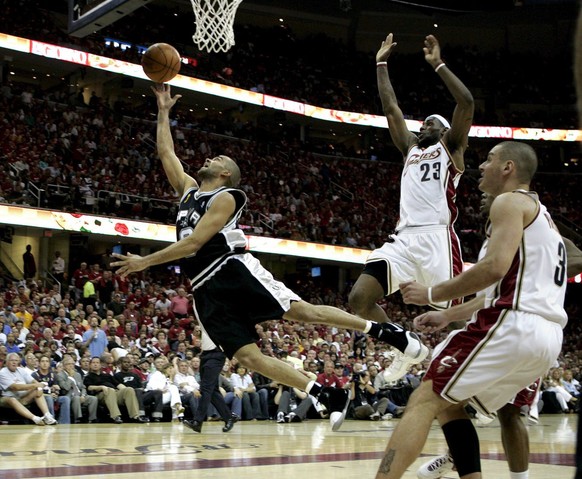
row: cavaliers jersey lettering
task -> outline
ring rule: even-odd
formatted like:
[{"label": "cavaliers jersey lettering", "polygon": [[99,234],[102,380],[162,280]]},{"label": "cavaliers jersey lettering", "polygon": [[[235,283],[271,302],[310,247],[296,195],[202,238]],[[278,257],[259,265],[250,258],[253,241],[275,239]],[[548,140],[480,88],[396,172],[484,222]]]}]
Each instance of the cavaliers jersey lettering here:
[{"label": "cavaliers jersey lettering", "polygon": [[438,225],[451,225],[457,220],[457,207],[455,203],[456,190],[462,172],[458,172],[453,163],[450,155],[443,143],[439,142],[424,149],[415,145],[408,151],[401,178],[400,215],[396,232],[408,227]]},{"label": "cavaliers jersey lettering", "polygon": [[182,271],[190,278],[193,288],[199,285],[206,279],[212,275],[226,259],[234,254],[245,252],[246,244],[246,239],[243,232],[238,227],[238,222],[247,200],[244,192],[237,189],[223,187],[207,192],[202,192],[197,188],[191,188],[185,192],[180,201],[176,224],[177,239],[180,240],[191,235],[200,220],[208,210],[215,198],[220,194],[227,192],[234,197],[236,204],[235,211],[232,217],[217,234],[216,234],[195,254],[182,259],[181,263]]},{"label": "cavaliers jersey lettering", "polygon": [[[485,308],[492,307],[504,309],[513,309],[536,314],[565,327],[567,320],[567,315],[563,307],[566,287],[566,256],[564,243],[545,206],[540,203],[536,193],[517,190],[517,193],[526,194],[535,199],[539,206],[539,211],[534,221],[525,228],[520,246],[506,275],[498,282],[488,287],[485,292]],[[485,256],[491,227],[487,224],[487,236],[479,255],[479,260]]]}]

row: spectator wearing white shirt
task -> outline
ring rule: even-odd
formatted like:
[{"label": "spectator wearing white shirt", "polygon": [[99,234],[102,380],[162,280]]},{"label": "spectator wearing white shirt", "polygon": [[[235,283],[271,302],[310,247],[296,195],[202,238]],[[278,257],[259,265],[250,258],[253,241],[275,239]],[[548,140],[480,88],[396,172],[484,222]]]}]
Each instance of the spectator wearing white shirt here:
[{"label": "spectator wearing white shirt", "polygon": [[189,361],[187,360],[176,358],[174,364],[174,371],[173,382],[179,389],[182,403],[189,406],[193,416],[199,408],[199,402],[201,395],[199,383],[189,369]]},{"label": "spectator wearing white shirt", "polygon": [[248,372],[247,368],[240,364],[238,364],[236,370],[236,374],[233,374],[230,379],[236,396],[240,397],[242,399],[243,407],[243,419],[248,420],[254,420],[261,414],[260,403],[260,399],[251,376]]},{"label": "spectator wearing white shirt", "polygon": [[156,371],[150,373],[145,389],[146,391],[155,390],[159,390],[163,392],[163,404],[171,404],[172,412],[172,421],[180,421],[184,415],[184,409],[178,387],[171,381],[169,377],[174,375],[173,366],[164,356],[159,356],[154,361]]},{"label": "spectator wearing white shirt", "polygon": [[169,310],[171,306],[171,301],[168,297],[168,295],[164,292],[162,292],[159,299],[156,301],[154,306],[155,308],[165,312]]},{"label": "spectator wearing white shirt", "polygon": [[[6,359],[6,366],[0,370],[0,389],[3,395],[0,399],[0,407],[5,407],[14,409],[18,414],[32,421],[38,425],[53,425],[58,423],[49,412],[46,401],[43,395],[43,388],[46,387],[46,383],[40,383],[34,380],[30,373],[24,368],[19,367],[21,360],[20,354],[14,353],[9,353]],[[40,417],[35,415],[30,412],[26,406],[33,402],[33,400],[44,415]]]},{"label": "spectator wearing white shirt", "polygon": [[65,265],[65,260],[61,257],[61,253],[56,250],[54,254],[55,258],[52,262],[51,271],[54,276],[61,286],[64,281]]}]

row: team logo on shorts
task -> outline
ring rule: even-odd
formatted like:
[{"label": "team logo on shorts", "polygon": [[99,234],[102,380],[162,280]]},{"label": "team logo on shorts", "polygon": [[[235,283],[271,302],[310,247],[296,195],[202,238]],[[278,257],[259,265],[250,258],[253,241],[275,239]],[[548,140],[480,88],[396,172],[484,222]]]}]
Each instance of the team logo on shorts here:
[{"label": "team logo on shorts", "polygon": [[453,355],[447,356],[446,356],[439,361],[439,365],[437,369],[437,373],[439,374],[443,373],[446,369],[450,368],[458,364],[456,357],[461,353],[462,349],[457,350]]}]

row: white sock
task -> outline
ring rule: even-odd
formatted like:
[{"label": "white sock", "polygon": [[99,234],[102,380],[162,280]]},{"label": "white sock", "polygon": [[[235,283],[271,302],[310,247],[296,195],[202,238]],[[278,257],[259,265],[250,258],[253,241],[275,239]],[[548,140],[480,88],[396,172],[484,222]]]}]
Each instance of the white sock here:
[{"label": "white sock", "polygon": [[305,392],[309,394],[312,388],[315,383],[313,380],[309,382],[305,389]]},{"label": "white sock", "polygon": [[368,320],[366,320],[366,325],[363,331],[363,333],[368,333],[370,331],[372,324],[372,322]]},{"label": "white sock", "polygon": [[529,471],[527,470],[523,472],[511,472],[510,470],[510,479],[529,479]]}]

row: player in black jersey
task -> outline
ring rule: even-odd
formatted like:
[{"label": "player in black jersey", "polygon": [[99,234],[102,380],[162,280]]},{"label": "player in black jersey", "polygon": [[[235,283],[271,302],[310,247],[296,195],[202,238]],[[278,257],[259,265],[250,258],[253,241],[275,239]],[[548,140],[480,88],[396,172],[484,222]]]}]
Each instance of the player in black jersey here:
[{"label": "player in black jersey", "polygon": [[[255,325],[263,321],[281,319],[321,324],[362,331],[382,341],[393,342],[395,333],[372,321],[364,320],[334,307],[309,304],[272,276],[252,255],[245,252],[246,240],[237,223],[247,199],[243,191],[236,188],[240,180],[240,171],[234,160],[223,154],[206,160],[198,172],[199,183],[186,173],[175,152],[170,128],[169,113],[181,95],[172,96],[168,85],[157,85],[153,88],[158,104],[157,135],[158,152],[169,181],[181,198],[177,220],[177,242],[161,250],[146,256],[114,254],[118,261],[111,263],[122,277],[149,267],[181,259],[182,269],[191,280],[195,311],[202,327],[214,342],[231,358],[235,355],[242,364],[277,382],[306,391],[316,397],[320,397],[323,387],[280,360],[263,355],[257,345]],[[346,390],[325,391],[333,409],[343,409],[341,418],[333,420],[334,430],[338,429],[343,421],[348,400]]]}]

